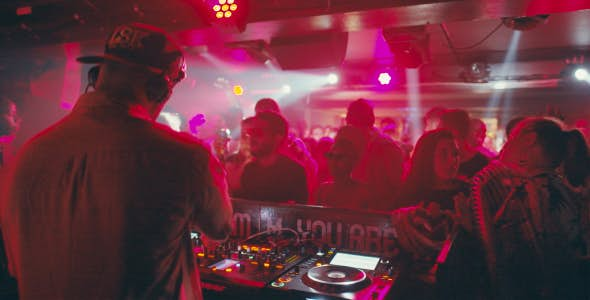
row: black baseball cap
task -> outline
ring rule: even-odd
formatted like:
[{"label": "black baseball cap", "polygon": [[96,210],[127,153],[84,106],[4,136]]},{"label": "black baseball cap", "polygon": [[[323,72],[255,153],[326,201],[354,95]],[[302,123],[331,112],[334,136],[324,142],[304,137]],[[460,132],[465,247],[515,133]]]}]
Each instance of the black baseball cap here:
[{"label": "black baseball cap", "polygon": [[163,74],[169,78],[172,82],[177,82],[185,78],[186,74],[186,67],[182,50],[164,30],[154,26],[140,23],[131,23],[117,26],[110,35],[106,42],[104,53],[103,55],[89,56],[85,56],[77,58],[77,62],[89,64],[99,64],[107,61],[111,61],[129,65],[143,67],[156,74]]}]

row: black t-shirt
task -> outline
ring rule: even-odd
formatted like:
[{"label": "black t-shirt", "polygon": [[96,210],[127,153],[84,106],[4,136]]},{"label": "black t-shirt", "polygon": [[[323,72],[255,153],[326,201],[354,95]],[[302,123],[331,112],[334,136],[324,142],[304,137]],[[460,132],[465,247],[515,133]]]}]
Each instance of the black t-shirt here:
[{"label": "black t-shirt", "polygon": [[479,151],[470,159],[460,164],[458,172],[459,177],[466,179],[470,179],[477,173],[490,163],[490,159]]},{"label": "black t-shirt", "polygon": [[245,167],[241,179],[241,189],[236,193],[236,197],[253,200],[276,202],[288,201],[292,200],[296,202],[305,204],[308,200],[308,194],[306,173],[304,167],[295,161],[281,154],[271,166],[263,166],[255,161],[249,162]]}]

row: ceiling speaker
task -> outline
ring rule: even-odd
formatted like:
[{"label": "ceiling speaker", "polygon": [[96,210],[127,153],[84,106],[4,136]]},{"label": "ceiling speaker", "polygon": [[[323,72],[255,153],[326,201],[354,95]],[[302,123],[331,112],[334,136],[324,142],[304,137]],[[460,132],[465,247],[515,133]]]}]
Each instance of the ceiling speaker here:
[{"label": "ceiling speaker", "polygon": [[345,58],[348,40],[348,32],[327,32],[301,36],[277,37],[271,39],[270,44],[270,50],[276,61],[283,70],[292,70],[324,68],[340,66]]},{"label": "ceiling speaker", "polygon": [[382,34],[393,55],[394,65],[404,68],[417,68],[430,61],[429,40],[429,35],[426,31],[424,26],[415,26],[413,27],[397,27],[383,28]]}]

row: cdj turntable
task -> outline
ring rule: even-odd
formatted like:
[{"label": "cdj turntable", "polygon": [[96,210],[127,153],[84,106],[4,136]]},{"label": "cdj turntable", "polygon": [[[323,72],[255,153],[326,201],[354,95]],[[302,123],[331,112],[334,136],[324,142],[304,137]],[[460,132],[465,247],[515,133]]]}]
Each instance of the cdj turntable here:
[{"label": "cdj turntable", "polygon": [[386,299],[399,272],[393,265],[392,261],[380,257],[351,252],[339,251],[326,245],[318,246],[314,241],[302,242],[296,233],[289,229],[258,233],[241,242],[231,240],[215,247],[202,245],[198,234],[193,235],[195,258],[200,272],[203,292],[206,299],[236,299],[245,295],[262,299]]},{"label": "cdj turntable", "polygon": [[198,234],[193,235],[193,248],[197,265],[199,269],[204,294],[209,294],[211,299],[221,299],[221,295],[230,298],[235,295],[259,293],[273,281],[298,264],[309,256],[305,247],[299,245],[298,235],[286,229],[277,231],[260,233],[252,236],[246,240],[239,242],[232,240],[214,247],[202,245]]},{"label": "cdj turntable", "polygon": [[303,276],[302,280],[304,284],[317,290],[321,290],[338,293],[358,290],[365,287],[370,283],[366,273],[359,269],[350,267],[333,265],[321,265],[311,269],[305,274]]},{"label": "cdj turntable", "polygon": [[263,204],[254,202],[236,201],[233,234],[228,241],[218,244],[195,232],[191,234],[196,265],[199,270],[204,298],[213,300],[254,299],[315,299],[391,299],[402,266],[395,238],[395,228],[391,227],[389,214],[364,213],[322,208]]},{"label": "cdj turntable", "polygon": [[310,298],[315,299],[385,299],[399,273],[389,260],[374,256],[345,252],[340,252],[330,248],[327,252],[320,251],[315,255],[310,257],[294,267],[271,283],[269,287],[269,294],[280,295],[296,299]]}]

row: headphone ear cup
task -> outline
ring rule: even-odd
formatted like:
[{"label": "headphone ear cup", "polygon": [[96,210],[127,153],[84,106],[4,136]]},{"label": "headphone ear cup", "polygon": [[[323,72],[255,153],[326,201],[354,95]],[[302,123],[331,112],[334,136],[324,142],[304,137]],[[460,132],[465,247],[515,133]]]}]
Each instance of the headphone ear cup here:
[{"label": "headphone ear cup", "polygon": [[160,103],[168,99],[171,93],[172,89],[169,81],[163,76],[155,76],[148,79],[146,83],[146,94],[149,100],[158,103]]},{"label": "headphone ear cup", "polygon": [[100,70],[100,65],[95,65],[88,70],[87,79],[88,82],[86,87],[85,90],[85,94],[91,88],[96,89],[96,82],[97,82]]},{"label": "headphone ear cup", "polygon": [[98,79],[99,74],[100,70],[100,65],[96,65],[89,69],[88,74],[88,85],[94,88]]}]

